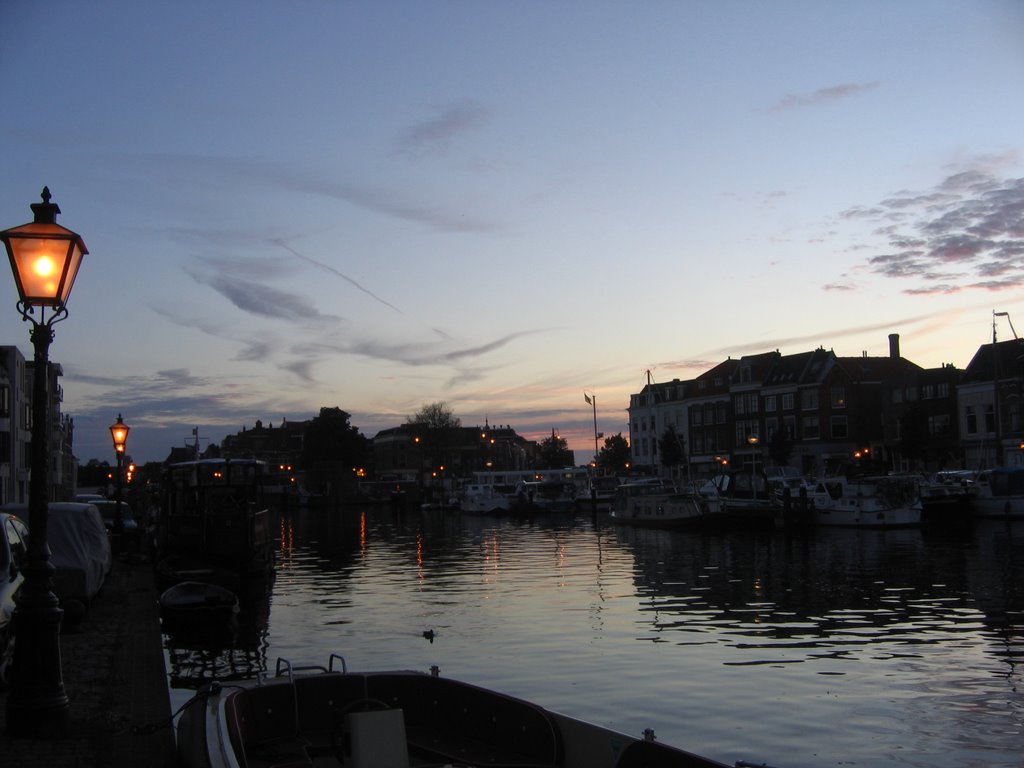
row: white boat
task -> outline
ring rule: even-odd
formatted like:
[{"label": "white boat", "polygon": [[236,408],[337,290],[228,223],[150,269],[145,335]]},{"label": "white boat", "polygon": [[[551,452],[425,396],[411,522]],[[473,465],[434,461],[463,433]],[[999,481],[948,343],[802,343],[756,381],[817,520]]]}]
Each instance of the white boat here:
[{"label": "white boat", "polygon": [[513,503],[513,510],[521,513],[540,512],[562,513],[575,511],[578,487],[572,482],[559,479],[535,480],[521,481],[516,485]]},{"label": "white boat", "polygon": [[658,527],[681,527],[702,525],[719,520],[720,505],[717,498],[703,495],[691,487],[680,490],[657,481],[620,484],[616,492],[610,518],[614,523]]},{"label": "white boat", "polygon": [[512,505],[514,498],[509,488],[489,483],[472,483],[463,487],[459,503],[459,507],[462,512],[477,514],[503,514],[508,512]]},{"label": "white boat", "polygon": [[917,478],[907,476],[881,476],[849,478],[842,476],[823,478],[817,484],[811,498],[813,505],[812,521],[818,526],[874,527],[913,527],[921,524],[922,506]]},{"label": "white boat", "polygon": [[542,768],[638,768],[642,766],[686,766],[690,768],[725,768],[725,764],[654,741],[652,732],[636,737],[550,711],[534,703],[463,682],[441,677],[435,667],[430,673],[399,671],[348,673],[340,656],[332,655],[328,668],[296,668],[279,660],[276,677],[205,686],[184,708],[177,727],[178,763],[186,768],[403,768],[414,766],[492,766]]},{"label": "white boat", "polygon": [[975,517],[1005,519],[1024,519],[1024,467],[1000,467],[983,471],[978,474],[975,489],[970,501]]}]

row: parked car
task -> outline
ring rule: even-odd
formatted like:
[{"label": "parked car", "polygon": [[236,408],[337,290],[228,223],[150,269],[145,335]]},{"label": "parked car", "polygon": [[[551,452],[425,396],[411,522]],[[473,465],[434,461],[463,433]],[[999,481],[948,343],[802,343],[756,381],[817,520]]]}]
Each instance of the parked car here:
[{"label": "parked car", "polygon": [[23,571],[27,557],[28,537],[28,528],[22,520],[13,514],[0,511],[0,688],[6,688],[10,666],[13,660],[13,639],[11,621],[19,591],[24,580]]},{"label": "parked car", "polygon": [[92,503],[98,501],[104,501],[108,498],[103,495],[95,493],[80,493],[75,495],[72,499],[73,502],[84,503]]},{"label": "parked car", "polygon": [[[51,563],[56,569],[52,588],[64,612],[64,627],[73,627],[83,619],[92,600],[100,591],[113,563],[111,544],[100,512],[94,504],[69,502],[51,502],[48,506],[47,543],[51,552]],[[27,517],[27,504],[7,504],[1,510]]]},{"label": "parked car", "polygon": [[[98,508],[108,532],[113,531],[115,525],[117,502],[114,500],[104,499],[89,502]],[[139,526],[130,505],[125,502],[121,502],[121,513],[124,530],[128,532],[136,530]]]}]

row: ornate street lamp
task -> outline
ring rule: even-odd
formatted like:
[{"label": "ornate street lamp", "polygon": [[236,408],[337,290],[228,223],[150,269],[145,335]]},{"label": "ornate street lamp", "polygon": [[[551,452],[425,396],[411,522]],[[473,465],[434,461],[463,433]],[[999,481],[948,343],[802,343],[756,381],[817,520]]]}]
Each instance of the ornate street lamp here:
[{"label": "ornate street lamp", "polygon": [[0,236],[9,257],[19,295],[17,307],[24,320],[33,323],[30,335],[34,350],[31,439],[31,467],[28,509],[30,534],[22,595],[13,614],[12,625],[16,642],[6,709],[7,732],[13,735],[48,734],[64,730],[68,721],[69,702],[63,684],[59,643],[60,624],[63,613],[52,590],[53,567],[47,542],[49,421],[48,416],[49,361],[48,353],[53,337],[52,326],[67,317],[66,303],[87,248],[79,235],[55,223],[59,208],[50,202],[49,190],[44,186],[41,203],[31,204],[34,222],[0,232]]},{"label": "ornate street lamp", "polygon": [[121,414],[118,414],[116,422],[109,427],[114,447],[116,460],[115,511],[114,527],[118,548],[123,549],[124,524],[122,511],[123,461],[125,454],[126,442],[130,427],[123,422]]}]

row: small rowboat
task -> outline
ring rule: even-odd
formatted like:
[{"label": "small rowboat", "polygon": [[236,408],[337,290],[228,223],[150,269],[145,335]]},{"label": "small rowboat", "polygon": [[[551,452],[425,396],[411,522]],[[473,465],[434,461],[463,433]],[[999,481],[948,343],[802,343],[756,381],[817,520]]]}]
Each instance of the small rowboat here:
[{"label": "small rowboat", "polygon": [[510,768],[725,768],[724,764],[655,741],[651,733],[639,738],[562,715],[521,699],[440,676],[435,667],[428,673],[404,671],[349,673],[341,656],[332,655],[328,667],[296,668],[279,660],[275,677],[205,686],[183,709],[177,732],[179,763],[187,768],[404,768],[419,766],[500,766]]},{"label": "small rowboat", "polygon": [[184,581],[170,587],[163,592],[159,599],[161,615],[164,619],[179,622],[192,621],[205,622],[213,618],[228,619],[239,613],[239,601],[236,593],[216,584],[198,581]]}]

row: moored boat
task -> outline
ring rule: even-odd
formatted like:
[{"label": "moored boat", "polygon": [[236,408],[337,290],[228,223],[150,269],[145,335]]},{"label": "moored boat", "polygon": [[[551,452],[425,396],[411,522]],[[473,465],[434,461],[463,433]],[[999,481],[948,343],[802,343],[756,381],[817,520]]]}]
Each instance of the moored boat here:
[{"label": "moored boat", "polygon": [[983,471],[978,474],[976,488],[971,500],[971,504],[975,516],[987,518],[1006,519],[1024,519],[1024,467],[999,467]]},{"label": "moored boat", "polygon": [[465,682],[441,677],[436,667],[429,674],[416,671],[348,672],[341,657],[333,655],[327,668],[296,668],[279,660],[275,677],[205,687],[184,709],[177,727],[178,762],[186,768],[264,768],[342,767],[347,768],[430,766],[519,766],[533,768],[636,768],[640,766],[686,766],[690,768],[724,768],[724,764],[656,741],[651,733],[635,737],[551,711],[536,704]]},{"label": "moored boat", "polygon": [[912,527],[921,525],[922,508],[918,479],[908,476],[890,476],[856,477],[835,476],[821,479],[817,484],[811,498],[813,505],[812,519],[815,525],[824,526],[884,528],[891,527]]},{"label": "moored boat", "polygon": [[656,482],[623,483],[617,490],[610,517],[613,523],[668,528],[698,526],[720,521],[720,507],[717,499],[703,495],[692,488],[679,489]]},{"label": "moored boat", "polygon": [[239,600],[236,594],[230,590],[216,584],[196,581],[185,581],[174,585],[162,592],[159,601],[161,616],[165,620],[173,622],[201,622],[227,619],[239,613]]},{"label": "moored boat", "polygon": [[488,483],[471,483],[463,487],[459,500],[459,507],[462,512],[474,514],[503,514],[508,512],[512,506],[514,497],[512,488]]},{"label": "moored boat", "polygon": [[156,538],[157,571],[172,580],[175,572],[181,572],[180,580],[211,581],[193,574],[203,570],[232,573],[242,577],[268,575],[274,571],[274,555],[269,509],[263,505],[263,461],[249,459],[201,459],[171,465],[167,470]]}]

